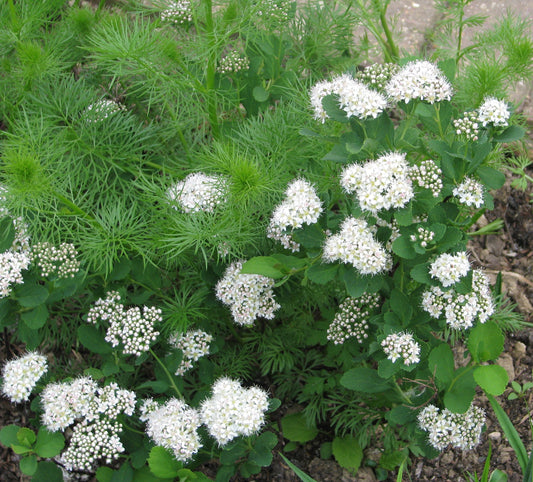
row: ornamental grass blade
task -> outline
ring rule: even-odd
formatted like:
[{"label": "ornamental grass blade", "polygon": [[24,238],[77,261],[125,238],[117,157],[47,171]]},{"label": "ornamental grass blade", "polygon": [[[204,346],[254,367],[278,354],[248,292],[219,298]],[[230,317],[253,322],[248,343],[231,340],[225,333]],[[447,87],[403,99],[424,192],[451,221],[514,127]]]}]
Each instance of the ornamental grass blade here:
[{"label": "ornamental grass blade", "polygon": [[281,457],[293,471],[303,482],[317,482],[317,481],[308,475],[296,466],[291,462],[281,453],[278,453]]}]

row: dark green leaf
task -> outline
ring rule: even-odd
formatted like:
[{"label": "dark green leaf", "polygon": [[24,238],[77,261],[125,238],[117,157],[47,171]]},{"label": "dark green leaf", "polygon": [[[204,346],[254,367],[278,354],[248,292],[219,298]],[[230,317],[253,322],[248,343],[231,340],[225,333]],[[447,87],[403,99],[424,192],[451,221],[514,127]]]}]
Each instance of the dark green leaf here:
[{"label": "dark green leaf", "polygon": [[440,385],[449,385],[453,377],[455,368],[453,353],[450,347],[447,343],[442,343],[432,350],[428,358],[428,368],[430,373],[434,374]]},{"label": "dark green leaf", "polygon": [[501,133],[497,135],[492,139],[497,142],[502,142],[509,143],[523,138],[526,132],[526,130],[521,126],[514,125],[510,126]]},{"label": "dark green leaf", "polygon": [[111,468],[107,467],[99,467],[96,472],[96,478],[98,482],[110,482],[114,472]]},{"label": "dark green leaf", "polygon": [[355,437],[349,436],[344,437],[335,437],[332,443],[332,448],[333,454],[338,464],[342,467],[350,470],[355,473],[358,469],[361,463],[363,456],[363,451]]},{"label": "dark green leaf", "polygon": [[352,390],[367,393],[379,393],[387,390],[391,387],[386,381],[379,377],[377,370],[365,367],[358,367],[351,369],[344,373],[340,380],[341,385]]},{"label": "dark green leaf", "polygon": [[118,470],[114,471],[110,482],[131,482],[133,479],[134,471],[128,462],[124,462]]},{"label": "dark green leaf", "polygon": [[39,462],[37,469],[32,478],[32,482],[58,482],[63,481],[63,477],[61,469],[53,462],[43,461],[45,462]]},{"label": "dark green leaf", "polygon": [[48,318],[48,310],[46,304],[42,304],[29,311],[22,313],[21,317],[24,323],[30,328],[34,330],[38,329],[44,326]]},{"label": "dark green leaf", "polygon": [[12,247],[15,237],[16,233],[13,221],[10,217],[5,216],[5,217],[0,218],[0,254],[8,250],[8,249]]},{"label": "dark green leaf", "polygon": [[496,190],[502,187],[505,182],[505,175],[501,172],[488,166],[482,166],[477,169],[476,174],[487,188]]},{"label": "dark green leaf", "polygon": [[98,331],[96,327],[91,325],[80,325],[77,330],[78,338],[84,347],[94,353],[101,354],[111,353],[113,349],[111,345],[105,341],[105,337],[102,333]]},{"label": "dark green leaf", "polygon": [[21,306],[28,308],[33,308],[38,306],[45,302],[49,294],[47,289],[43,286],[36,284],[28,283],[19,286],[14,290],[17,300]]},{"label": "dark green leaf", "polygon": [[0,443],[9,448],[12,444],[17,444],[18,442],[17,434],[21,428],[21,427],[11,424],[13,425],[8,425],[4,427],[0,430]]},{"label": "dark green leaf", "polygon": [[303,414],[301,413],[296,413],[292,414],[286,415],[281,419],[282,432],[284,437],[291,441],[303,443],[313,440],[318,434],[318,429],[315,427],[309,427]]},{"label": "dark green leaf", "polygon": [[337,273],[339,266],[336,264],[316,264],[309,267],[306,272],[308,279],[315,283],[320,284],[325,284],[329,282],[334,279]]},{"label": "dark green leaf", "polygon": [[470,406],[475,395],[475,388],[476,384],[473,377],[473,372],[470,367],[462,367],[455,371],[452,381],[444,396],[444,403],[446,408],[453,412],[460,413],[466,412]]},{"label": "dark green leaf", "polygon": [[44,428],[40,428],[38,434],[34,450],[41,458],[52,458],[59,454],[63,450],[65,443],[64,435],[60,432],[51,432]]},{"label": "dark green leaf", "polygon": [[30,456],[24,457],[20,460],[20,469],[23,474],[30,476],[34,475],[36,471],[38,466],[37,457],[34,455],[28,455]]},{"label": "dark green leaf", "polygon": [[357,298],[361,296],[365,293],[368,283],[368,278],[360,275],[358,273],[353,267],[344,264],[341,268],[341,275],[345,284],[346,290],[349,296],[353,298]]},{"label": "dark green leaf", "polygon": [[348,123],[349,119],[346,114],[344,110],[340,108],[338,96],[335,94],[331,94],[326,96],[322,100],[322,105],[326,112],[329,118],[342,123]]},{"label": "dark green leaf", "polygon": [[407,235],[400,235],[392,244],[392,249],[395,254],[400,257],[406,259],[414,259],[417,255],[417,254],[410,239],[409,239]]}]

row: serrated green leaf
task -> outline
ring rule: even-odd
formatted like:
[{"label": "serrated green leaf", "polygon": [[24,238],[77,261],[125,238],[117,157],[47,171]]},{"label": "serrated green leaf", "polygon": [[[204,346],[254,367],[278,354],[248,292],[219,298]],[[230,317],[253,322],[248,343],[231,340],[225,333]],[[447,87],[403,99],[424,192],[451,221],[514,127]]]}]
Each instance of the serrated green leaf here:
[{"label": "serrated green leaf", "polygon": [[96,472],[96,478],[98,482],[110,482],[114,472],[111,468],[107,467],[99,467]]},{"label": "serrated green leaf", "polygon": [[479,366],[474,369],[474,378],[478,385],[486,392],[492,395],[497,396],[502,395],[507,386],[508,380],[508,376],[506,370],[502,367],[498,365],[487,365],[485,366]]},{"label": "serrated green leaf", "polygon": [[348,469],[354,473],[359,469],[363,456],[363,451],[355,437],[349,436],[344,437],[335,437],[332,443],[332,452],[338,464],[342,467]]},{"label": "serrated green leaf", "polygon": [[303,414],[301,413],[296,413],[292,414],[286,415],[281,419],[282,432],[284,437],[291,441],[304,443],[314,439],[318,434],[318,429],[315,427],[309,427]]},{"label": "serrated green leaf", "polygon": [[53,462],[46,461],[42,461],[38,463],[37,469],[32,478],[32,482],[58,482],[63,481],[63,477],[61,469]]},{"label": "serrated green leaf", "polygon": [[36,439],[36,436],[34,431],[28,428],[24,427],[18,431],[17,436],[17,440],[20,445],[27,447],[31,447],[34,443]]},{"label": "serrated green leaf", "polygon": [[30,328],[34,330],[38,329],[44,326],[48,318],[48,310],[45,304],[42,304],[37,306],[33,309],[29,311],[21,313],[21,317],[24,323]]},{"label": "serrated green leaf", "polygon": [[40,305],[45,302],[48,297],[49,293],[47,289],[43,286],[37,284],[25,283],[14,290],[15,295],[17,300],[21,306],[28,308],[34,308]]},{"label": "serrated green leaf", "polygon": [[113,347],[105,341],[104,333],[103,335],[95,326],[89,325],[80,325],[77,330],[78,338],[82,345],[89,350],[94,353],[101,354],[105,354],[113,352]]},{"label": "serrated green leaf", "polygon": [[43,458],[50,458],[54,457],[60,453],[63,449],[65,444],[65,439],[61,432],[51,432],[44,428],[41,428],[38,433],[36,443],[34,449],[39,456]]},{"label": "serrated green leaf", "polygon": [[30,476],[34,475],[36,471],[38,466],[37,457],[34,455],[30,455],[22,458],[19,463],[21,472],[26,475]]},{"label": "serrated green leaf", "polygon": [[178,470],[182,468],[182,464],[175,459],[164,447],[156,446],[151,449],[148,459],[148,464],[152,473],[159,478],[174,478],[177,476]]},{"label": "serrated green leaf", "polygon": [[0,430],[0,443],[9,448],[12,445],[18,443],[17,435],[21,427],[13,424],[12,425],[8,425],[4,427]]},{"label": "serrated green leaf", "polygon": [[316,264],[309,267],[306,272],[308,279],[315,283],[320,284],[326,284],[334,279],[338,271],[339,265],[335,264]]}]

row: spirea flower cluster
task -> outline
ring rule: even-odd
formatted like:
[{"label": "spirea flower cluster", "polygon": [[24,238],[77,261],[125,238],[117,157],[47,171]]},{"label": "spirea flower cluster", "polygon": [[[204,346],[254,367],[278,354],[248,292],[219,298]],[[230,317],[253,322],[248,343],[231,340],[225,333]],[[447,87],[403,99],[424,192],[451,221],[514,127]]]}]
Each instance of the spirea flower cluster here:
[{"label": "spirea flower cluster", "polygon": [[291,8],[292,0],[259,0],[258,5],[257,16],[268,21],[273,21],[284,22],[288,20],[290,8]]},{"label": "spirea flower cluster", "polygon": [[368,324],[369,318],[373,311],[379,307],[379,302],[380,298],[378,294],[365,294],[358,298],[354,298],[348,297],[340,304],[339,309],[327,330],[327,339],[334,342],[334,344],[343,344],[347,339],[354,338],[361,344],[368,336],[369,325]]},{"label": "spirea flower cluster", "polygon": [[273,279],[261,275],[251,274],[241,274],[243,262],[237,261],[228,266],[223,277],[216,285],[216,296],[223,303],[230,307],[233,318],[236,323],[240,325],[248,326],[252,325],[257,317],[262,317],[268,319],[274,319],[274,312],[281,306],[275,301],[273,289],[275,283]]},{"label": "spirea flower cluster", "polygon": [[410,168],[405,158],[405,154],[398,152],[392,152],[372,161],[368,161],[363,165],[353,164],[344,169],[341,175],[341,186],[349,193],[355,193],[362,209],[375,214],[382,209],[401,208],[413,197],[412,181],[409,175]]},{"label": "spirea flower cluster", "polygon": [[305,224],[311,224],[316,223],[322,211],[322,204],[313,187],[308,181],[301,179],[297,179],[290,183],[286,191],[286,198],[273,212],[267,232],[267,237],[277,240],[286,248],[294,252],[299,251],[300,247],[299,243],[295,242],[290,231],[294,229],[300,228]]},{"label": "spirea flower cluster", "polygon": [[244,70],[248,70],[249,66],[249,59],[245,55],[241,55],[239,51],[235,50],[231,50],[220,60],[217,67],[217,71],[222,74],[235,73]]},{"label": "spirea flower cluster", "polygon": [[168,22],[178,24],[182,24],[193,21],[192,8],[190,0],[178,0],[176,1],[171,1],[168,5],[166,9],[161,12],[161,19]]},{"label": "spirea flower cluster", "polygon": [[214,175],[210,176],[200,172],[190,174],[183,180],[170,187],[167,192],[167,197],[174,209],[179,209],[186,213],[209,212],[214,212],[216,207],[226,202],[228,191],[227,181],[221,176]]},{"label": "spirea flower cluster", "polygon": [[382,348],[388,359],[394,363],[397,359],[402,359],[404,364],[408,366],[420,362],[420,345],[415,340],[412,334],[399,332],[401,333],[393,333],[387,336],[381,343]]},{"label": "spirea flower cluster", "polygon": [[2,387],[2,393],[11,400],[12,403],[18,403],[27,401],[33,389],[38,381],[47,371],[47,362],[46,357],[36,352],[30,352],[23,356],[6,362],[2,370],[2,376],[3,380]]},{"label": "spirea flower cluster", "polygon": [[193,367],[193,363],[209,353],[209,346],[213,336],[201,330],[190,330],[185,333],[176,333],[171,336],[169,340],[170,345],[182,351],[183,357],[181,362],[175,374],[178,376],[183,376],[185,372],[186,372]]},{"label": "spirea flower cluster", "polygon": [[441,410],[437,407],[433,405],[428,405],[418,414],[418,423],[422,430],[428,432],[428,438],[431,445],[436,449],[441,451],[445,449],[450,445],[463,450],[470,450],[474,448],[479,444],[483,427],[485,423],[485,414],[484,410],[473,405],[463,414],[453,413],[447,409]]},{"label": "spirea flower cluster", "polygon": [[100,122],[117,113],[125,109],[123,106],[112,100],[108,99],[101,99],[95,103],[88,106],[85,112],[85,117],[88,122]]},{"label": "spirea flower cluster", "polygon": [[365,119],[369,117],[375,118],[387,107],[387,99],[381,94],[368,88],[366,85],[347,74],[344,74],[335,78],[331,81],[323,81],[318,83],[313,86],[310,92],[310,98],[314,113],[314,118],[323,122],[328,116],[323,106],[322,101],[326,96],[333,94],[338,96],[339,107],[346,112],[347,117],[356,117],[360,119]]},{"label": "spirea flower cluster", "polygon": [[445,288],[454,284],[467,274],[470,269],[470,265],[466,252],[459,252],[461,253],[453,254],[445,253],[438,256],[431,264],[429,274],[440,281]]},{"label": "spirea flower cluster", "polygon": [[426,248],[432,241],[434,237],[435,233],[432,231],[420,226],[417,229],[416,234],[410,235],[410,240],[415,243],[418,243],[421,247]]},{"label": "spirea flower cluster", "polygon": [[434,64],[428,61],[414,61],[408,63],[395,74],[386,85],[385,89],[389,97],[395,101],[403,101],[407,103],[413,99],[418,99],[432,103],[447,100],[451,100],[452,94],[452,87],[440,69]]},{"label": "spirea flower cluster", "polygon": [[478,109],[478,120],[484,127],[491,123],[494,126],[507,126],[510,115],[508,107],[506,103],[493,97],[489,97],[484,100],[482,104]]},{"label": "spirea flower cluster", "polygon": [[462,183],[461,183],[453,189],[453,195],[459,198],[460,202],[469,206],[474,206],[479,209],[484,203],[483,197],[484,193],[483,185],[479,182],[470,177],[465,177]]},{"label": "spirea flower cluster", "polygon": [[379,91],[383,91],[393,75],[394,75],[398,72],[400,68],[397,64],[391,63],[385,63],[383,64],[375,63],[362,70],[357,73],[357,78],[366,84],[370,87]]},{"label": "spirea flower cluster", "polygon": [[99,321],[104,322],[108,324],[105,340],[115,347],[122,343],[124,354],[132,354],[139,357],[143,352],[148,351],[152,342],[156,340],[159,332],[155,330],[155,325],[162,322],[162,312],[159,308],[143,306],[142,310],[138,307],[133,307],[126,310],[124,306],[120,303],[121,299],[120,294],[115,291],[107,292],[105,299],[99,299],[90,310],[87,316],[87,322],[95,324]]},{"label": "spirea flower cluster", "polygon": [[239,435],[249,436],[257,432],[264,423],[265,413],[268,408],[268,394],[259,387],[243,388],[238,381],[227,378],[221,378],[212,386],[212,396],[201,404],[200,413],[202,421],[207,427],[209,433],[220,445],[224,445]]},{"label": "spirea flower cluster", "polygon": [[377,274],[391,269],[392,265],[392,259],[390,255],[378,241],[374,238],[373,231],[368,225],[365,220],[348,217],[341,226],[340,232],[327,238],[324,246],[323,257],[327,262],[333,262],[338,260],[352,265],[362,274]]},{"label": "spirea flower cluster", "polygon": [[479,133],[479,118],[477,112],[465,112],[464,116],[460,119],[456,119],[453,121],[453,125],[456,130],[456,134],[465,138],[470,141],[477,141]]},{"label": "spirea flower cluster", "polygon": [[431,190],[434,197],[438,197],[443,187],[442,175],[442,171],[433,160],[424,160],[418,165],[411,166],[409,173],[411,180],[416,183],[419,187]]},{"label": "spirea flower cluster", "polygon": [[172,398],[163,405],[152,409],[146,413],[146,433],[153,440],[155,444],[166,448],[172,451],[177,460],[184,462],[190,459],[201,447],[200,439],[197,431],[201,423],[198,411],[190,407],[181,400]]},{"label": "spirea flower cluster", "polygon": [[77,259],[78,253],[73,244],[67,243],[63,243],[57,248],[46,241],[32,246],[32,263],[36,265],[41,271],[42,277],[55,276],[58,278],[63,278],[74,277],[79,270],[80,263]]},{"label": "spirea flower cluster", "polygon": [[25,252],[20,252],[8,250],[0,254],[0,299],[6,297],[11,293],[13,284],[23,284],[23,277],[22,272],[28,269],[31,261],[29,255]]}]

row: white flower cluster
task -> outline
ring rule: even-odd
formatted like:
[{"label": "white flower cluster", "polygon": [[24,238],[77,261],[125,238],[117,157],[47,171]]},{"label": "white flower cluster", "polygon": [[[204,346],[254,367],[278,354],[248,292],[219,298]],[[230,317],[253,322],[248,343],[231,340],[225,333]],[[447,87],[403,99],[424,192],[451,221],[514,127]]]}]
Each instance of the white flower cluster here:
[{"label": "white flower cluster", "polygon": [[469,206],[474,206],[479,209],[484,203],[483,197],[484,191],[483,185],[479,182],[469,177],[465,177],[462,183],[457,186],[453,189],[453,195],[459,198],[460,202]]},{"label": "white flower cluster", "polygon": [[179,24],[183,24],[187,22],[191,22],[193,20],[191,3],[190,0],[179,0],[175,1],[172,1],[168,4],[166,9],[161,12],[161,20],[169,22]]},{"label": "white flower cluster", "polygon": [[323,257],[327,262],[333,262],[339,260],[345,263],[351,264],[362,274],[376,274],[391,269],[392,265],[392,259],[390,255],[378,241],[374,238],[372,229],[370,228],[365,220],[348,217],[342,224],[340,232],[327,238],[324,246]]},{"label": "white flower cluster", "polygon": [[252,325],[257,317],[262,317],[268,319],[274,319],[274,312],[281,306],[275,301],[273,289],[275,283],[273,279],[261,275],[249,274],[241,274],[242,265],[243,261],[238,261],[233,263],[227,268],[223,277],[216,285],[216,296],[225,304],[229,306],[235,322],[240,325],[248,326]]},{"label": "white flower cluster", "polygon": [[400,332],[401,333],[393,333],[387,336],[381,343],[382,348],[388,359],[394,363],[396,360],[401,358],[406,366],[420,362],[419,354],[420,356],[420,345],[415,340],[412,334]]},{"label": "white flower cluster", "polygon": [[418,423],[422,430],[428,432],[428,438],[431,445],[436,449],[441,451],[445,449],[450,445],[463,450],[470,450],[474,448],[479,444],[483,427],[485,423],[485,411],[481,408],[471,405],[465,413],[461,414],[452,412],[447,409],[441,410],[437,407],[433,405],[428,405],[418,414]]},{"label": "white flower cluster", "polygon": [[414,61],[408,63],[390,79],[385,88],[386,92],[392,100],[408,102],[413,99],[418,99],[433,103],[451,99],[452,95],[452,87],[440,69],[434,64],[428,61]]},{"label": "white flower cluster", "polygon": [[2,376],[3,380],[2,387],[2,393],[11,400],[12,403],[20,403],[28,400],[31,392],[40,378],[47,372],[47,361],[45,357],[36,352],[30,352],[23,356],[6,362],[2,370]]},{"label": "white flower cluster", "polygon": [[335,344],[342,344],[347,340],[354,337],[361,344],[368,336],[368,331],[369,327],[368,322],[370,315],[374,309],[378,308],[380,298],[378,294],[365,294],[358,298],[354,298],[348,297],[340,304],[339,309],[327,330],[327,339]]},{"label": "white flower cluster", "polygon": [[160,407],[159,403],[150,398],[147,399],[143,400],[140,407],[139,408],[140,413],[139,420],[143,422],[145,422],[148,420],[149,416],[152,412]]},{"label": "white flower cluster", "polygon": [[267,20],[280,22],[284,22],[288,20],[290,8],[291,8],[292,0],[260,0],[258,3],[258,9],[256,13],[258,17]]},{"label": "white flower cluster", "polygon": [[459,252],[461,253],[454,254],[444,253],[438,256],[431,265],[429,273],[432,278],[437,278],[445,288],[454,284],[467,274],[470,269],[470,264],[466,252]]},{"label": "white flower cluster", "polygon": [[482,104],[478,109],[478,119],[484,127],[490,123],[496,126],[507,126],[510,115],[508,107],[506,103],[493,97],[489,97],[484,100]]},{"label": "white flower cluster", "polygon": [[43,277],[54,275],[58,278],[63,278],[74,277],[79,270],[80,262],[76,259],[78,254],[73,244],[67,243],[63,243],[57,248],[46,241],[32,246],[31,252],[32,254],[32,263],[36,264],[40,269]]},{"label": "white flower cluster", "polygon": [[473,322],[477,318],[481,323],[485,323],[494,312],[494,303],[491,294],[489,281],[485,274],[480,270],[473,270],[472,292],[465,294],[456,293],[453,289],[445,291],[438,287],[433,287],[424,293],[422,299],[422,306],[425,311],[429,313],[432,317],[437,319],[444,313],[447,324],[454,329],[467,329],[473,326]]},{"label": "white flower cluster", "polygon": [[339,107],[345,111],[348,117],[356,117],[360,119],[365,119],[369,117],[376,118],[387,107],[387,100],[382,94],[370,89],[361,82],[354,79],[348,74],[344,74],[335,78],[331,81],[323,81],[318,83],[313,86],[310,92],[310,98],[314,113],[315,119],[325,122],[325,120],[328,116],[322,104],[322,100],[328,95],[334,94],[338,96]]},{"label": "white flower cluster", "polygon": [[362,209],[375,214],[382,209],[401,208],[413,197],[412,181],[409,175],[410,168],[405,158],[405,153],[392,152],[372,161],[368,161],[363,165],[353,164],[344,169],[341,175],[341,186],[349,193],[355,193]]},{"label": "white flower cluster", "polygon": [[308,181],[302,179],[298,179],[291,182],[286,191],[286,198],[273,212],[267,232],[267,237],[279,241],[286,249],[290,249],[294,252],[299,251],[300,247],[299,243],[295,242],[290,231],[294,229],[300,228],[305,224],[311,224],[316,223],[322,211],[322,207],[321,202],[313,187]]},{"label": "white flower cluster", "polygon": [[391,63],[385,63],[383,64],[375,63],[362,70],[357,73],[357,78],[374,89],[381,91],[385,89],[385,87],[390,80],[392,76],[398,72],[400,68],[397,64]]},{"label": "white flower cluster", "polygon": [[193,367],[193,363],[209,353],[209,344],[211,343],[213,336],[201,330],[191,330],[185,333],[176,333],[171,336],[169,340],[170,345],[182,351],[183,357],[181,362],[175,374],[178,376],[183,376],[185,372],[186,372]]},{"label": "white flower cluster", "polygon": [[27,252],[20,252],[8,250],[0,254],[0,299],[8,296],[11,292],[13,284],[22,284],[23,280],[22,271],[27,270],[31,262],[30,257]]},{"label": "white flower cluster", "polygon": [[241,56],[238,50],[231,50],[220,60],[218,64],[217,71],[222,74],[235,73],[244,70],[248,70],[249,66],[249,59],[245,55]]},{"label": "white flower cluster", "polygon": [[43,409],[42,423],[50,431],[63,430],[75,423],[69,446],[61,456],[61,461],[67,470],[90,470],[98,459],[104,459],[108,463],[117,458],[124,448],[118,436],[122,429],[122,425],[115,420],[122,413],[131,416],[135,409],[136,397],[135,392],[119,388],[115,382],[103,387],[99,387],[96,382],[89,377],[82,377],[69,382],[49,383],[40,396]]},{"label": "white flower cluster", "polygon": [[133,307],[126,310],[124,306],[120,303],[121,299],[120,294],[115,291],[107,292],[105,299],[98,299],[87,315],[87,322],[95,324],[99,321],[109,323],[105,339],[114,347],[123,344],[123,353],[138,356],[149,350],[151,342],[155,341],[159,333],[154,327],[157,323],[162,323],[162,312],[159,308],[143,306],[142,313],[140,307]]},{"label": "white flower cluster", "polygon": [[199,172],[190,174],[183,180],[170,187],[167,192],[167,196],[171,204],[174,209],[180,209],[186,213],[213,212],[217,206],[226,202],[228,191],[227,181],[221,176],[210,176]]},{"label": "white flower cluster", "polygon": [[410,168],[409,175],[413,182],[415,182],[422,188],[431,190],[434,197],[438,197],[443,187],[442,177],[442,171],[433,160],[426,160],[421,162],[419,166],[415,165]]},{"label": "white flower cluster", "polygon": [[155,444],[171,450],[177,460],[184,462],[191,458],[201,447],[200,439],[197,430],[201,424],[200,417],[198,411],[188,406],[181,400],[172,398],[163,405],[156,408],[151,405],[145,414],[146,424],[146,433],[151,437]]},{"label": "white flower cluster", "polygon": [[432,242],[435,234],[433,231],[424,228],[420,226],[417,229],[417,233],[410,236],[410,240],[415,243],[419,243],[421,247],[426,248],[428,244]]},{"label": "white flower cluster", "polygon": [[123,106],[112,100],[108,99],[101,99],[95,103],[88,106],[85,112],[85,116],[87,121],[92,123],[100,122],[117,113],[124,110],[124,106]]},{"label": "white flower cluster", "polygon": [[260,429],[264,422],[265,413],[268,408],[268,394],[259,387],[243,388],[238,381],[227,378],[221,378],[212,386],[212,397],[201,403],[200,414],[202,421],[207,427],[209,433],[220,445],[224,445],[239,435],[249,436],[255,433]]},{"label": "white flower cluster", "polygon": [[454,120],[453,125],[456,130],[456,134],[459,136],[464,136],[467,140],[472,141],[477,141],[479,133],[479,118],[477,112],[465,112],[463,117],[459,119]]}]

